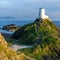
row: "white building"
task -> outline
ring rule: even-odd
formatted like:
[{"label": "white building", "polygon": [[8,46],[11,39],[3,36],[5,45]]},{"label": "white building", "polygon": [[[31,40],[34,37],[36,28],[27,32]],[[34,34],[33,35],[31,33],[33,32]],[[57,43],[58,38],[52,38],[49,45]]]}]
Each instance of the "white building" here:
[{"label": "white building", "polygon": [[45,13],[45,9],[44,8],[40,8],[39,11],[39,18],[44,19],[49,18]]}]

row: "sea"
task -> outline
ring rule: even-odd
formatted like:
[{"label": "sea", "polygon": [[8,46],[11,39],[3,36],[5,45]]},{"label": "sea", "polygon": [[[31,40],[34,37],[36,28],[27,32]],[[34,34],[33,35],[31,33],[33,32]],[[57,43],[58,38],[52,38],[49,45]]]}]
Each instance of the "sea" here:
[{"label": "sea", "polygon": [[[4,21],[0,20],[0,28],[1,28],[6,25],[13,24],[17,25],[18,26],[22,26],[27,24],[32,23],[35,21],[33,20],[28,20],[16,21],[18,20],[14,21],[15,20],[7,21],[6,20]],[[60,21],[52,21],[54,24],[60,28]],[[11,32],[5,31],[0,29],[0,32],[7,33],[13,33]]]},{"label": "sea", "polygon": [[[13,24],[17,25],[18,26],[22,26],[27,24],[35,22],[33,20],[29,20],[25,21],[27,20],[19,21],[15,20],[17,21],[10,20],[12,21],[0,21],[0,28],[1,28],[6,25]],[[52,21],[52,22],[60,28],[60,21]]]},{"label": "sea", "polygon": [[19,21],[20,20],[16,21],[18,20],[14,21],[15,20],[7,21],[2,21],[1,19],[0,24],[0,28],[1,28],[6,25],[13,24],[15,24],[17,26],[21,26],[31,23],[35,22],[32,20],[25,21],[27,20]]}]

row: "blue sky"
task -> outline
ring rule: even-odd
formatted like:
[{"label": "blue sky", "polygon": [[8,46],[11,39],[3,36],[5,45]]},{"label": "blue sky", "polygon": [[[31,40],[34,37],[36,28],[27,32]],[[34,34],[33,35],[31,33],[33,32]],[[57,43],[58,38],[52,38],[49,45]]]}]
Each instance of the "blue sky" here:
[{"label": "blue sky", "polygon": [[39,8],[44,7],[46,10],[46,14],[53,20],[60,20],[60,0],[0,0],[0,17],[4,17],[8,16],[16,18],[12,20],[33,20],[37,17],[38,17]]}]

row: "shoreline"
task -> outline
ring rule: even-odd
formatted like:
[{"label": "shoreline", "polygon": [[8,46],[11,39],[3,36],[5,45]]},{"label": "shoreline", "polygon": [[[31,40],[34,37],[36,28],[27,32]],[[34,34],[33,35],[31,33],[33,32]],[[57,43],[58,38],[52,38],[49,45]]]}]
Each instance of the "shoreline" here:
[{"label": "shoreline", "polygon": [[12,36],[14,32],[10,32],[5,30],[0,30],[0,33],[5,37],[11,37]]}]

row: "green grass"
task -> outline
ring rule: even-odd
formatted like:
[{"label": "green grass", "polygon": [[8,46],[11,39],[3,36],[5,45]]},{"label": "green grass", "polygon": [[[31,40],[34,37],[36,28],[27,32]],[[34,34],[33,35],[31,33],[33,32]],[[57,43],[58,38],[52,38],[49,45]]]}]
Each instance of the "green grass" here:
[{"label": "green grass", "polygon": [[[57,31],[57,26],[55,26],[52,22],[48,20],[44,20],[40,25],[39,21],[26,25],[22,27],[13,34],[13,38],[16,39],[18,39],[18,43],[19,42],[23,44],[25,44],[29,45],[27,44],[32,45],[35,43],[40,41],[37,39],[39,39],[38,36],[39,34],[42,35],[42,38],[40,43],[33,48],[29,49],[24,49],[18,51],[23,52],[27,55],[27,56],[35,58],[37,60],[45,60],[43,59],[47,58],[51,60],[55,60],[53,59],[57,60],[55,59],[59,60],[60,59],[59,56],[60,52],[59,54],[60,48],[60,43],[59,45],[60,41],[60,37],[58,37],[59,33],[58,29]],[[38,32],[36,30],[36,26],[39,25]],[[57,55],[57,56],[56,57],[56,55]]]}]

